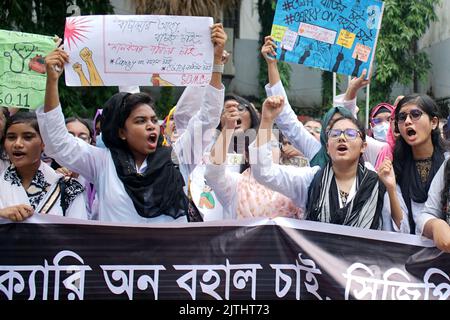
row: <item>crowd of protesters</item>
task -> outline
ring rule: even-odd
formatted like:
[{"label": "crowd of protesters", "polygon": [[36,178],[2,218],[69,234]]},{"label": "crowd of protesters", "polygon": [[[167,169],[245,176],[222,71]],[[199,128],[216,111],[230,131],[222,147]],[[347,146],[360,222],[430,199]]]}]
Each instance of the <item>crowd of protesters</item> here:
[{"label": "crowd of protesters", "polygon": [[[171,109],[161,126],[155,111],[155,101],[149,94],[140,92],[119,92],[110,97],[92,121],[77,117],[65,119],[59,98],[58,81],[69,58],[61,45],[45,57],[47,80],[44,105],[34,112],[4,108],[0,114],[0,217],[19,223],[35,214],[51,214],[74,218],[124,223],[180,223],[258,217],[284,217],[365,228],[423,235],[434,240],[439,249],[450,252],[450,165],[447,160],[446,137],[440,130],[440,117],[435,100],[424,94],[410,94],[399,97],[394,103],[384,102],[371,108],[368,132],[357,119],[358,111],[356,97],[359,90],[371,83],[365,72],[350,81],[346,92],[337,97],[321,120],[314,119],[302,125],[292,108],[280,78],[275,57],[276,45],[272,37],[267,36],[261,52],[267,64],[269,82],[265,87],[267,96],[260,111],[245,98],[227,92],[222,82],[222,68],[214,68],[209,85],[201,88],[186,88],[175,107]],[[214,46],[214,65],[221,66],[229,60],[224,49],[227,37],[221,24],[211,26],[211,40]]]}]

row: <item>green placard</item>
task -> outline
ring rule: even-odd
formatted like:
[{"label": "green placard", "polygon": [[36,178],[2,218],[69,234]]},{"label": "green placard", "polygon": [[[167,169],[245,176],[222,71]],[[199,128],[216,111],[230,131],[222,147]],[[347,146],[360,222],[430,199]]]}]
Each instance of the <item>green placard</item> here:
[{"label": "green placard", "polygon": [[30,109],[35,109],[44,104],[44,100],[46,79],[44,57],[56,47],[52,37],[6,30],[0,30],[0,106],[14,107]]}]

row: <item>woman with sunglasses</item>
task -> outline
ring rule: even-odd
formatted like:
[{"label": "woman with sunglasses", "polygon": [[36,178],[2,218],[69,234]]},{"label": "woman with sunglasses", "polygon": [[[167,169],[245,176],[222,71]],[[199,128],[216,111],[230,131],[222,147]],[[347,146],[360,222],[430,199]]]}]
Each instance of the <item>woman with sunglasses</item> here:
[{"label": "woman with sunglasses", "polygon": [[390,195],[392,216],[391,230],[414,234],[422,232],[416,228],[418,216],[427,199],[431,183],[436,173],[444,161],[444,149],[439,129],[438,109],[436,103],[427,95],[412,94],[404,97],[399,101],[395,111],[395,127],[400,134],[395,143],[393,162],[386,158],[379,170],[379,176],[386,186],[387,190]]},{"label": "woman with sunglasses", "polygon": [[354,117],[341,117],[332,121],[328,130],[326,146],[330,159],[323,168],[317,166],[300,168],[281,166],[274,163],[271,158],[270,140],[274,120],[282,111],[284,104],[283,98],[275,97],[268,98],[268,102],[263,105],[262,118],[256,142],[250,149],[251,159],[257,162],[252,165],[252,173],[258,182],[292,199],[299,208],[305,210],[306,219],[310,220],[363,228],[382,229],[382,210],[386,210],[384,198],[385,192],[384,185],[380,182],[376,173],[361,164],[361,157],[367,146],[364,129]]}]

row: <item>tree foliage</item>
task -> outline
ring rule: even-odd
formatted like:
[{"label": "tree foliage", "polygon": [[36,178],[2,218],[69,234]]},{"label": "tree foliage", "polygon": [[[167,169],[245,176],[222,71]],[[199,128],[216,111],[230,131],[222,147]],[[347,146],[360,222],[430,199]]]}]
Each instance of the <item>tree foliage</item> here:
[{"label": "tree foliage", "polygon": [[136,7],[136,13],[141,14],[175,15],[198,16],[212,16],[217,21],[220,17],[221,12],[225,9],[233,7],[239,7],[240,0],[134,0]]},{"label": "tree foliage", "polygon": [[435,6],[440,3],[440,0],[417,0],[413,1],[397,0],[384,0],[385,6],[383,16],[381,29],[376,50],[376,71],[373,78],[371,86],[371,104],[389,100],[392,87],[396,82],[407,86],[413,83],[417,92],[417,84],[419,80],[424,80],[431,65],[427,55],[425,52],[417,50],[417,42],[423,36],[432,21],[437,21],[437,16],[434,10]]},{"label": "tree foliage", "polygon": [[[72,12],[67,13],[69,7],[73,4],[72,1],[35,0],[31,1],[2,0],[0,15],[0,29],[12,30],[53,36],[58,34],[62,39],[64,32],[65,18],[72,15]],[[117,87],[90,87],[86,88],[70,87],[65,86],[63,77],[61,77],[59,86],[60,90],[60,98],[66,116],[70,116],[76,114],[85,117],[94,115],[96,108],[101,107],[108,98],[117,91]],[[76,3],[80,10],[81,15],[98,14],[98,15],[112,13],[113,9],[108,0],[98,0],[94,1],[86,0],[77,0]]]}]

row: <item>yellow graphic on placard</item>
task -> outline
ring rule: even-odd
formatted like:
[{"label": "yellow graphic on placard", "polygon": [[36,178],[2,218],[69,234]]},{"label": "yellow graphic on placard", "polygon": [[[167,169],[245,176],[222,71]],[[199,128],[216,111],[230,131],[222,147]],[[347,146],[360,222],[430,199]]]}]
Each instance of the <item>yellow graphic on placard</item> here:
[{"label": "yellow graphic on placard", "polygon": [[281,42],[288,27],[278,25],[274,25],[272,26],[271,35],[275,41],[277,41]]},{"label": "yellow graphic on placard", "polygon": [[84,47],[79,53],[80,57],[86,64],[88,71],[90,80],[87,79],[80,63],[75,63],[72,67],[75,72],[76,72],[80,79],[81,86],[103,86],[104,84],[102,79],[98,71],[93,59],[93,53],[88,47]]},{"label": "yellow graphic on placard", "polygon": [[352,55],[353,58],[365,62],[367,62],[369,58],[371,52],[371,48],[360,43],[357,43],[354,51]]},{"label": "yellow graphic on placard", "polygon": [[341,29],[337,42],[337,44],[347,48],[351,48],[353,45],[355,38],[355,33],[352,33],[344,29]]}]

